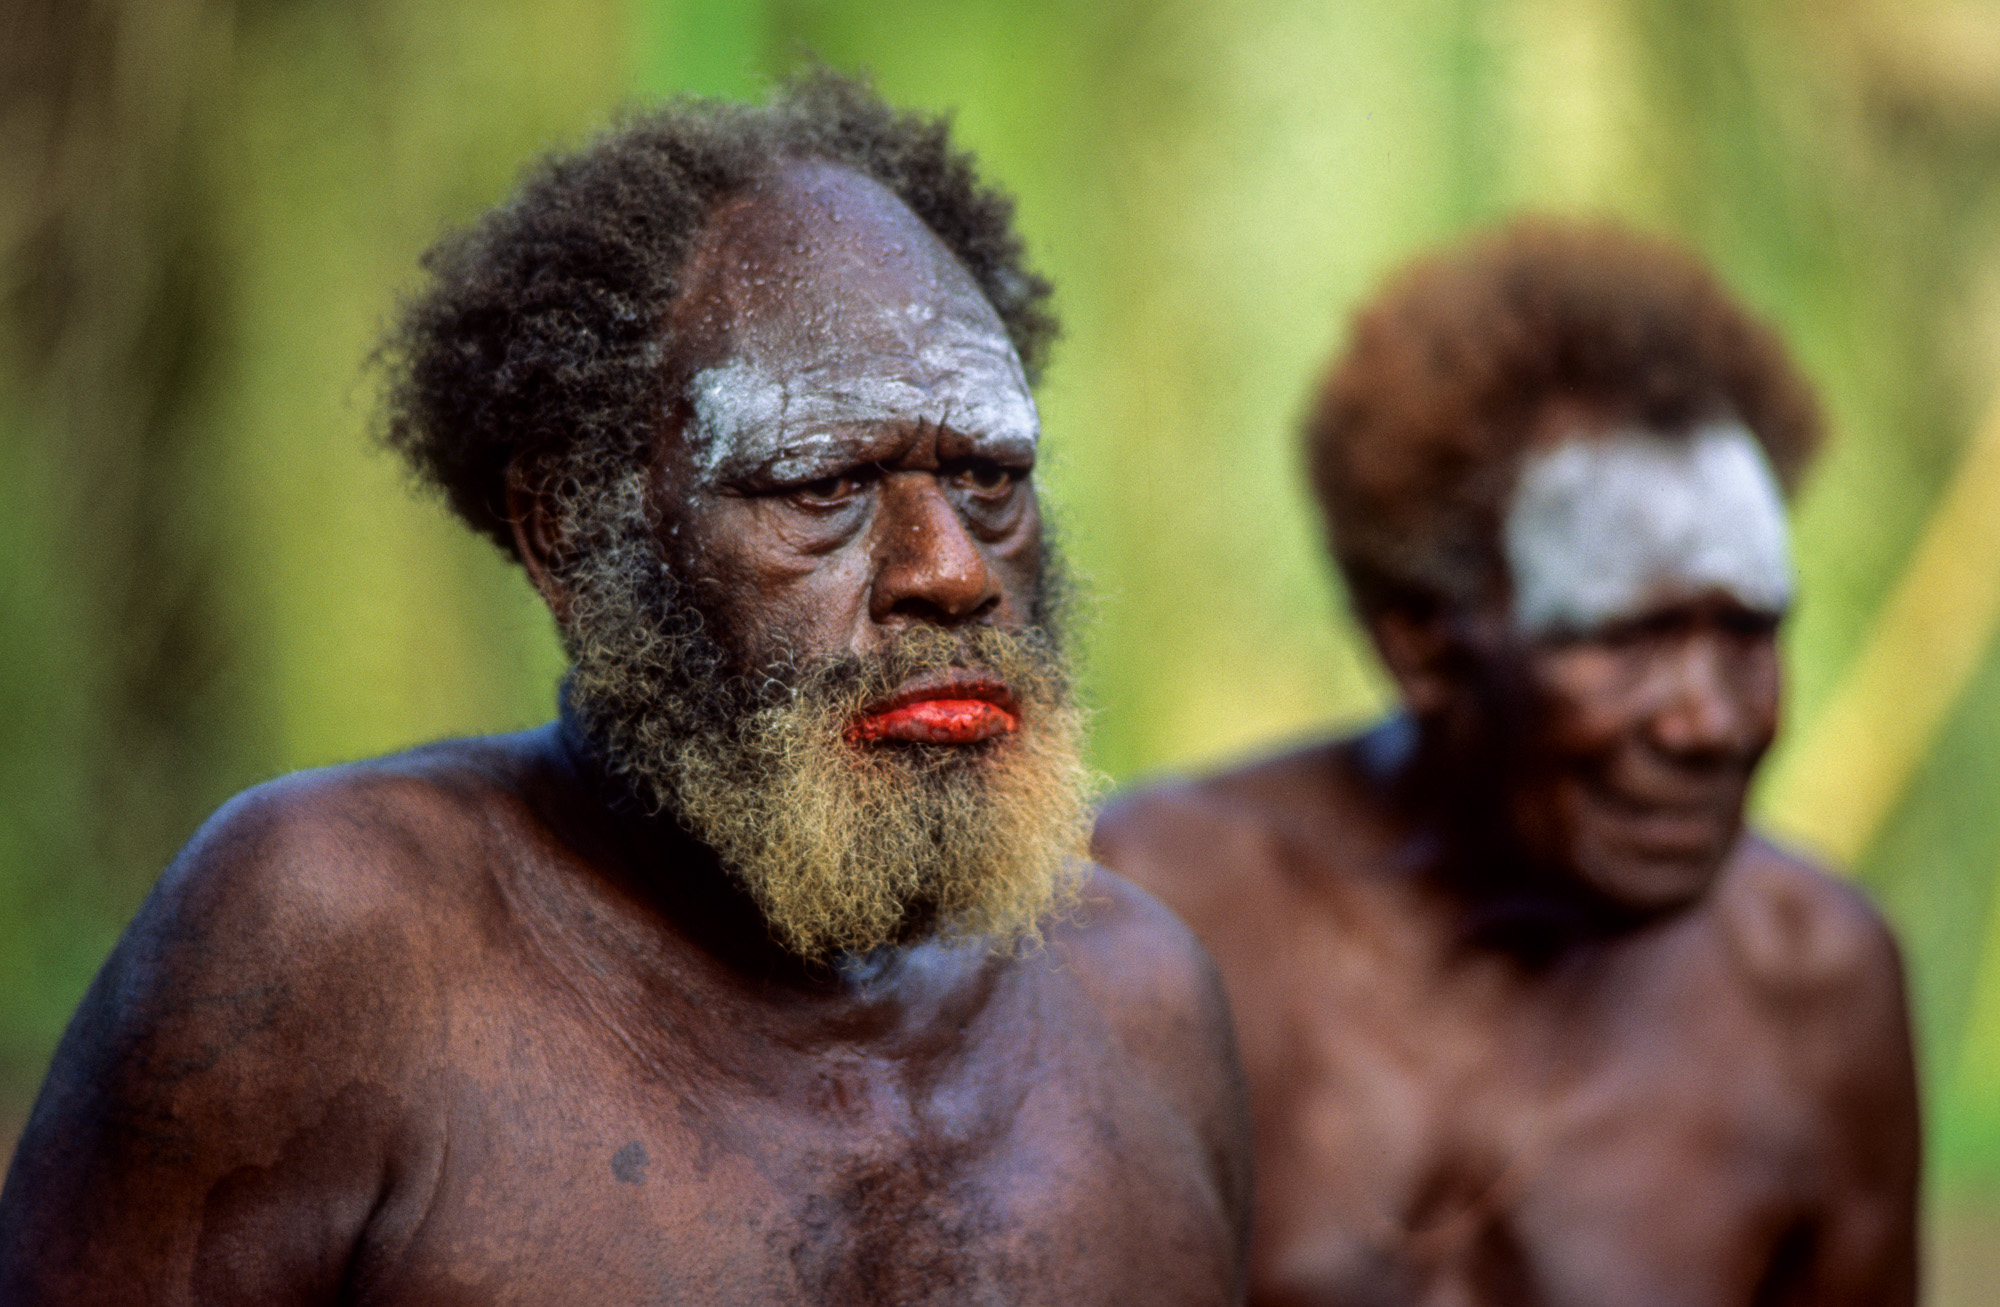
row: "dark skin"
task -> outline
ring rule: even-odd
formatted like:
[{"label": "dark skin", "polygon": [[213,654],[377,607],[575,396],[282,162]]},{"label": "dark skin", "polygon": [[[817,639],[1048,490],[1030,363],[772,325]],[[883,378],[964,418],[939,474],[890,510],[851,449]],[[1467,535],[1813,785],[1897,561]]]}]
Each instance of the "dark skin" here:
[{"label": "dark skin", "polygon": [[1605,1305],[1913,1304],[1916,1280],[1917,1103],[1899,960],[1885,926],[1854,890],[1743,829],[1745,790],[1779,720],[1775,615],[1750,611],[1727,594],[1666,591],[1636,618],[1577,639],[1523,639],[1499,613],[1376,616],[1372,630],[1409,711],[1381,727],[1206,779],[1145,790],[1114,804],[1099,821],[1097,855],[1174,906],[1213,952],[1230,994],[1252,1097],[1259,1185],[1249,1300],[1260,1307],[1383,1304]]},{"label": "dark skin", "polygon": [[[0,1299],[10,1303],[1219,1303],[1239,1301],[1249,1145],[1224,1003],[1210,965],[1184,928],[1150,897],[1100,869],[1081,908],[1025,956],[930,939],[819,965],[788,955],[711,853],[672,827],[619,807],[574,737],[554,727],[289,778],[241,796],[216,816],[169,871],[90,992],[65,1038],[0,1200]],[[1041,547],[1029,466],[996,470],[969,457],[982,433],[887,420],[836,431],[846,462],[806,485],[737,480],[697,485],[679,425],[661,433],[662,552],[695,569],[746,660],[764,645],[866,652],[904,623],[1020,622],[1032,600]],[[709,330],[696,348],[859,381],[888,372],[949,388],[954,378],[918,366],[909,340],[794,321],[805,293],[930,305],[944,315],[993,315],[947,252],[885,191],[847,172],[794,164],[770,187],[715,216],[674,313]],[[518,534],[532,574],[557,612],[566,604],[548,551],[563,535],[552,509],[517,487]],[[731,272],[751,264],[776,273],[756,292]]]}]

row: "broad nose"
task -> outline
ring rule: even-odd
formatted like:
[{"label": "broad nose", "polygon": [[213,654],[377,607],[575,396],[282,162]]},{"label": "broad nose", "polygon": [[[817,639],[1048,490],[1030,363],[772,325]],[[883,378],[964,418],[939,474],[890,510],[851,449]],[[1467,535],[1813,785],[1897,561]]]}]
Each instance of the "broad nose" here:
[{"label": "broad nose", "polygon": [[917,622],[954,625],[983,618],[1001,604],[1002,588],[984,549],[970,532],[934,473],[913,471],[892,473],[884,478],[874,525],[875,571],[870,596],[870,616],[877,625],[894,626]]},{"label": "broad nose", "polygon": [[1757,669],[1741,665],[1744,657],[1719,636],[1705,632],[1690,635],[1659,667],[1648,721],[1655,744],[1670,754],[1693,757],[1734,756],[1757,750],[1773,713],[1765,701],[1773,692]]}]

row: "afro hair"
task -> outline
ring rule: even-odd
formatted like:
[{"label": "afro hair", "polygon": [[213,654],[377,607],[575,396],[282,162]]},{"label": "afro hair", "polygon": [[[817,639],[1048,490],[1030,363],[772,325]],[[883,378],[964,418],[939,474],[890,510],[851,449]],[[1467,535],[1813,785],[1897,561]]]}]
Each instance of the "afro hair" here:
[{"label": "afro hair", "polygon": [[865,83],[820,68],[786,83],[761,107],[686,97],[630,117],[576,153],[549,157],[536,165],[511,200],[437,243],[424,257],[428,286],[409,302],[380,352],[390,377],[385,439],[464,520],[511,555],[515,548],[505,497],[510,466],[543,478],[569,466],[628,466],[645,459],[668,398],[662,359],[672,354],[663,323],[693,241],[718,205],[765,179],[783,160],[813,158],[851,168],[893,192],[962,262],[998,312],[1031,380],[1036,380],[1057,327],[1048,307],[1051,286],[1027,266],[1009,197],[979,183],[971,156],[953,149],[946,121],[895,111]]},{"label": "afro hair", "polygon": [[1419,262],[1394,278],[1355,316],[1350,345],[1325,376],[1306,434],[1313,488],[1328,518],[1330,543],[1359,612],[1466,610],[1507,591],[1498,533],[1523,455],[1534,441],[1561,434],[1543,429],[1553,404],[1573,405],[1612,423],[1683,435],[1711,418],[1739,419],[1756,435],[1789,493],[1823,436],[1818,404],[1775,333],[1741,308],[1694,256],[1668,242],[1607,224],[1528,219]]}]

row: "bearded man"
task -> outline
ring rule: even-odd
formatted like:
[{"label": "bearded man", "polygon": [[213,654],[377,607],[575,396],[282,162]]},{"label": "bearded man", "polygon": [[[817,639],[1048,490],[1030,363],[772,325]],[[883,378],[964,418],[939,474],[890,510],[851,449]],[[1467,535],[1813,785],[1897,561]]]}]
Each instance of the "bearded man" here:
[{"label": "bearded man", "polygon": [[1402,711],[1367,732],[1117,802],[1098,824],[1098,855],[1175,906],[1213,952],[1231,997],[1251,1093],[1259,1183],[1249,1299],[1256,1304],[1736,1305],[1912,1303],[1919,1134],[1900,962],[1888,932],[1860,894],[1743,828],[1745,792],[1779,721],[1778,627],[1793,595],[1781,485],[1794,484],[1821,432],[1812,396],[1776,341],[1679,250],[1613,228],[1525,223],[1417,265],[1367,306],[1325,384],[1308,436],[1314,479],[1353,601],[1401,695]]},{"label": "bearded man", "polygon": [[681,102],[542,167],[511,202],[440,246],[390,353],[401,361],[388,436],[468,521],[518,558],[556,616],[574,663],[559,724],[281,780],[228,804],[171,867],[84,1001],[56,1058],[0,1199],[0,1298],[9,1303],[1223,1303],[1238,1300],[1249,1148],[1223,997],[1199,946],[1159,904],[1079,859],[1088,825],[1078,719],[1051,624],[1056,593],[1032,482],[1039,426],[1028,383],[1054,326],[999,198],[934,123],[893,113],[859,85],[822,73],[760,108]]}]

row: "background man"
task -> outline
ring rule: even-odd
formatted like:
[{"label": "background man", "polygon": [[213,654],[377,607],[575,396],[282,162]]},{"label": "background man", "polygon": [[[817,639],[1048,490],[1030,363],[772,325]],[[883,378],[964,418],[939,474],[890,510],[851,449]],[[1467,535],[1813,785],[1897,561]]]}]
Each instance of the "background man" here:
[{"label": "background man", "polygon": [[1165,897],[1210,945],[1230,991],[1251,1090],[1260,1186],[1251,1275],[1253,1303],[1618,1304],[1908,1303],[1913,1300],[1918,1127],[1899,958],[1883,925],[1857,893],[1742,829],[1746,789],[1779,721],[1777,628],[1792,595],[1780,485],[1794,483],[1820,435],[1813,400],[1778,344],[1682,253],[1613,230],[1528,223],[1407,271],[1358,317],[1352,345],[1328,377],[1308,436],[1316,485],[1352,598],[1401,694],[1404,711],[1371,730],[1192,783],[1166,785],[1115,804],[1098,825],[1099,856]]},{"label": "background man", "polygon": [[1192,938],[1154,901],[1079,861],[1087,808],[1032,476],[1039,428],[1027,381],[1053,330],[1001,196],[982,188],[939,124],[896,115],[855,85],[822,75],[761,108],[682,103],[542,167],[513,201],[432,253],[433,283],[406,313],[390,438],[468,521],[518,557],[555,614],[575,660],[561,723],[519,736],[464,741],[269,784],[225,807],[168,872],[74,1018],[0,1197],[0,1298],[7,1302],[1220,1303],[1237,1298],[1248,1147],[1221,992]]}]

